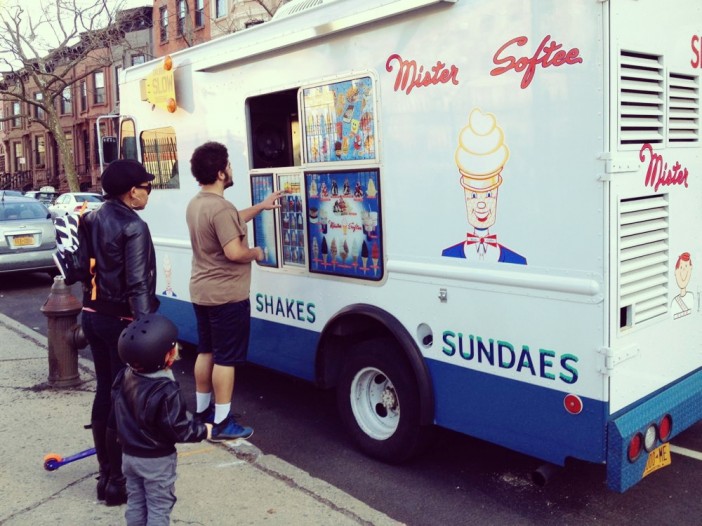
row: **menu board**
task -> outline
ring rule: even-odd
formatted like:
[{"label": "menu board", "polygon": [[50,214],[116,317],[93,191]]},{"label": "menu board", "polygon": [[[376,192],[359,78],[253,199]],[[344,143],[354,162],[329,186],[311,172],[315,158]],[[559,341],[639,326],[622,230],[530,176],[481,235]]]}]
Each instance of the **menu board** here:
[{"label": "menu board", "polygon": [[[265,266],[277,267],[278,263],[278,257],[275,233],[275,218],[273,210],[266,210],[255,216],[253,222],[254,244],[261,247],[264,252],[264,259],[258,263]],[[252,201],[254,205],[261,202],[273,192],[273,174],[258,174],[251,176],[252,196]]]},{"label": "menu board", "polygon": [[303,89],[303,97],[305,158],[307,163],[347,161],[376,159],[375,112],[373,86],[370,77],[363,77],[310,88]]},{"label": "menu board", "polygon": [[280,199],[281,229],[281,234],[283,250],[283,264],[304,265],[306,258],[304,244],[304,224],[300,177],[299,173],[292,175],[279,175],[278,187],[285,193]]},{"label": "menu board", "polygon": [[379,281],[384,274],[380,201],[379,170],[360,170],[316,173],[306,173],[305,178],[308,219],[307,229],[308,235],[309,271]]}]

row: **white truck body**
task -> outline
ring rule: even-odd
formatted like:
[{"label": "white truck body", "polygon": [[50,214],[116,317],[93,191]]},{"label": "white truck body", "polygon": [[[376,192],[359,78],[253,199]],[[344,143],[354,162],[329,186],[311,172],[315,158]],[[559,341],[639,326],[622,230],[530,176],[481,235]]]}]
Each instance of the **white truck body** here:
[{"label": "white truck body", "polygon": [[[251,292],[252,330],[249,360],[339,390],[354,418],[346,419],[364,451],[395,460],[397,447],[413,449],[412,436],[431,424],[447,427],[562,465],[568,457],[608,463],[608,484],[621,492],[669,460],[668,440],[702,418],[702,326],[700,312],[702,246],[700,108],[702,5],[698,0],[607,0],[455,0],[340,0],[290,3],[272,21],[171,55],[175,112],[165,110],[156,83],[145,97],[144,83],[163,82],[157,61],[126,69],[120,86],[122,118],[139,136],[136,152],[151,171],[167,166],[143,213],[156,243],[162,311],[178,321],[183,339],[197,340],[189,293],[191,254],[184,209],[199,189],[188,168],[193,149],[209,140],[227,145],[236,185],[224,195],[242,210],[274,189],[288,190],[282,209],[262,214],[250,224],[250,240],[266,247],[267,261],[254,265]],[[347,390],[369,387],[348,363],[351,356],[383,354],[404,366],[389,374],[382,359],[367,363],[371,371],[387,373],[380,413],[362,406]],[[653,438],[640,454],[628,459],[631,441],[654,425]],[[166,135],[174,143],[174,153],[164,157],[144,141]],[[121,156],[135,153],[122,138]],[[398,397],[402,412],[386,396]]]}]

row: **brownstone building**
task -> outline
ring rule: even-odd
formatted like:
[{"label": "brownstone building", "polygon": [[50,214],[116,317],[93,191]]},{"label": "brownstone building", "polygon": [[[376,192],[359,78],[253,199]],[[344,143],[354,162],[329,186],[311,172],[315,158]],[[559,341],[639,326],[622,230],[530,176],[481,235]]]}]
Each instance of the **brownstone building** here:
[{"label": "brownstone building", "polygon": [[[112,55],[118,58],[109,65],[94,71],[83,79],[67,86],[62,95],[57,99],[56,106],[61,126],[73,152],[81,190],[98,190],[100,170],[96,125],[99,116],[119,113],[118,79],[120,71],[124,68],[153,58],[151,5],[121,12],[122,20],[129,19],[129,23],[123,26],[127,43],[122,49],[110,49]],[[7,117],[17,116],[2,123],[2,146],[0,152],[0,189],[15,189],[25,191],[50,185],[61,191],[67,191],[68,187],[63,166],[55,138],[34,119],[43,117],[42,110],[25,102],[14,100],[2,103],[2,114]],[[78,77],[90,70],[87,65],[79,63],[69,74]],[[38,90],[33,96],[38,99],[43,96]],[[111,130],[104,130],[104,135]]]},{"label": "brownstone building", "polygon": [[278,8],[286,0],[155,0],[153,6],[154,34],[154,56],[161,57],[174,52],[269,20]]},{"label": "brownstone building", "polygon": [[[137,64],[267,21],[286,0],[152,0],[144,0],[145,6],[123,11],[123,16],[140,23],[130,23],[126,30],[127,45],[121,50],[110,49],[116,59],[112,64],[92,73],[84,79],[67,87],[57,103],[60,122],[73,152],[81,190],[100,191],[100,163],[96,125],[100,116],[119,115],[119,74],[122,69]],[[52,135],[30,117],[36,108],[22,102],[13,101],[0,104],[0,116],[18,116],[0,124],[0,189],[15,189],[25,191],[51,185],[59,191],[68,191],[68,185],[56,142]],[[116,134],[111,119],[100,119],[100,136]],[[79,76],[84,71],[79,63],[73,74]]]}]

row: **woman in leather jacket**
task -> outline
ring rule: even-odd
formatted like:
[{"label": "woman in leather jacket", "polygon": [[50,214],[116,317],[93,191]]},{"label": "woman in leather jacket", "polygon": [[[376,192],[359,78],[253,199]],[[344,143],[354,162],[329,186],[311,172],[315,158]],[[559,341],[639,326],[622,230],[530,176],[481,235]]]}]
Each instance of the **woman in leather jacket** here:
[{"label": "woman in leather jacket", "polygon": [[135,211],[145,208],[151,189],[152,175],[137,161],[120,159],[112,162],[102,173],[102,185],[107,201],[98,209],[84,215],[82,219],[89,235],[92,279],[84,284],[82,327],[92,351],[97,385],[91,416],[91,424],[99,467],[97,497],[109,506],[124,504],[127,499],[124,477],[121,468],[122,453],[116,435],[110,390],[113,382],[124,365],[118,356],[118,339],[123,329],[133,320],[157,310],[159,302],[156,296],[156,268],[155,253],[148,226]]}]

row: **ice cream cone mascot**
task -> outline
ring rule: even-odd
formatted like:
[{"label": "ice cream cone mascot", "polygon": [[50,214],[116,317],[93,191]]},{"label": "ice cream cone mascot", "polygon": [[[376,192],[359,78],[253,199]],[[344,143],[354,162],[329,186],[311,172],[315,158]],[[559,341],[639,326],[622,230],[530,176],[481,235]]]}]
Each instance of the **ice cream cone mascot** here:
[{"label": "ice cream cone mascot", "polygon": [[504,142],[503,130],[498,126],[494,115],[482,112],[476,108],[470,113],[468,125],[464,127],[459,136],[459,144],[454,157],[460,174],[460,182],[464,192],[468,222],[472,228],[465,240],[443,250],[442,255],[448,257],[464,258],[473,261],[503,262],[526,265],[527,261],[524,257],[510,250],[498,242],[496,234],[490,231],[496,220],[498,189],[503,182],[502,171],[509,157],[509,150]]}]

